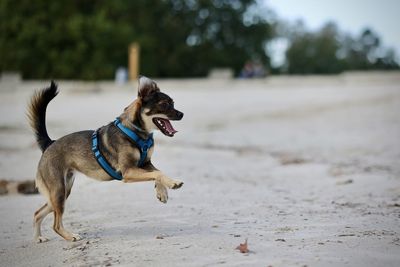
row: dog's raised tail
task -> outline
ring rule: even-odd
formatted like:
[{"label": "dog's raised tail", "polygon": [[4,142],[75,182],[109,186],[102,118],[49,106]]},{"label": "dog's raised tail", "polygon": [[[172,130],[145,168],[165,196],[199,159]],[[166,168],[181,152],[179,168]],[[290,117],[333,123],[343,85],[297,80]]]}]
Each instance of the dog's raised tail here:
[{"label": "dog's raised tail", "polygon": [[29,104],[27,113],[30,125],[35,135],[37,143],[42,151],[43,152],[54,142],[49,136],[47,132],[45,118],[46,120],[46,110],[49,103],[58,93],[57,85],[52,80],[50,85],[51,86],[35,92],[31,99]]}]

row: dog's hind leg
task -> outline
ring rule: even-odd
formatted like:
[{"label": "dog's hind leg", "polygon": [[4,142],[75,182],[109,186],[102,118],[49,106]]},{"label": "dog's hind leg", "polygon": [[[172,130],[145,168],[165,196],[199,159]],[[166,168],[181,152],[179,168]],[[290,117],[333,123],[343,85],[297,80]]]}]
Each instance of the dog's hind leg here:
[{"label": "dog's hind leg", "polygon": [[65,229],[63,225],[62,218],[64,211],[64,207],[67,195],[67,193],[65,189],[65,187],[61,188],[60,188],[55,192],[51,195],[51,201],[54,211],[54,221],[53,228],[55,232],[61,236],[66,240],[71,241],[77,241],[82,239],[81,235],[71,233]]},{"label": "dog's hind leg", "polygon": [[68,170],[66,176],[65,175],[66,194],[66,198],[67,200],[71,192],[72,187],[74,182],[75,176],[75,174],[73,170]]},{"label": "dog's hind leg", "polygon": [[47,215],[53,211],[52,207],[49,201],[49,191],[47,187],[43,181],[41,176],[38,174],[37,178],[35,182],[38,189],[40,193],[44,195],[47,199],[47,203],[45,204],[34,213],[34,240],[39,243],[41,243],[47,241],[48,239],[42,236],[41,233],[41,224],[43,220]]},{"label": "dog's hind leg", "polygon": [[42,236],[41,233],[41,224],[43,220],[47,215],[53,211],[51,205],[50,205],[47,203],[35,212],[34,217],[34,240],[39,243],[46,242],[48,239]]}]

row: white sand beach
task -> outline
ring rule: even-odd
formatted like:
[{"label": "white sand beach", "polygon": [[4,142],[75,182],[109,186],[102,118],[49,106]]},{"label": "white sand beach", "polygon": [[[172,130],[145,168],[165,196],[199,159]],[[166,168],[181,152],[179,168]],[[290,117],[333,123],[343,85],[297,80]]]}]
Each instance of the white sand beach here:
[{"label": "white sand beach", "polygon": [[[159,87],[174,99],[176,108],[186,113],[183,120],[173,124],[179,132],[172,138],[155,133],[156,146],[153,163],[168,175],[185,182],[181,189],[169,191],[169,201],[164,205],[155,198],[154,183],[125,184],[117,181],[99,182],[81,175],[77,176],[64,215],[64,224],[67,229],[84,236],[83,240],[72,243],[65,241],[52,230],[53,216],[49,214],[42,226],[42,232],[50,241],[40,244],[33,242],[32,215],[44,202],[43,195],[0,195],[0,266],[299,266],[400,266],[400,72],[386,73],[354,73],[335,76],[275,77],[259,80],[222,80],[215,79],[157,80]],[[49,135],[55,139],[74,131],[97,128],[114,119],[136,96],[136,85],[117,86],[110,82],[77,82],[59,81],[60,94],[49,105],[47,119]],[[15,84],[0,82],[0,179],[15,180],[33,179],[40,156],[25,116],[26,105],[32,92],[47,85],[46,81],[27,81]],[[246,239],[250,252],[242,254],[235,248]]]}]

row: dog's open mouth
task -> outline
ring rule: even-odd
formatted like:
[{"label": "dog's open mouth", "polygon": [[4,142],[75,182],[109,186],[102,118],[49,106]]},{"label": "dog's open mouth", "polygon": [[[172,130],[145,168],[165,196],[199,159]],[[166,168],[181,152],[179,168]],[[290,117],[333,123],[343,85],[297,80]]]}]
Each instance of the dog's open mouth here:
[{"label": "dog's open mouth", "polygon": [[174,134],[178,131],[175,130],[170,122],[170,120],[162,118],[153,118],[153,120],[154,124],[158,127],[163,134],[171,137],[175,135]]}]

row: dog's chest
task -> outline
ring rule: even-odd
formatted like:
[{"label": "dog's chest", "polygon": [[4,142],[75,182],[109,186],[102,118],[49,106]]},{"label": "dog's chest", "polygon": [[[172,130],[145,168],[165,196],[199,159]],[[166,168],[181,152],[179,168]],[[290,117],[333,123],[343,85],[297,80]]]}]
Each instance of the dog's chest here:
[{"label": "dog's chest", "polygon": [[148,151],[147,156],[145,161],[149,161],[150,160],[154,150],[154,144]]},{"label": "dog's chest", "polygon": [[[132,152],[132,159],[130,159],[138,164],[141,158],[142,154],[141,154],[139,149],[138,148],[134,148]],[[150,161],[151,158],[154,150],[154,146],[152,146],[147,152],[146,158],[145,158],[144,162],[146,162]]]}]

